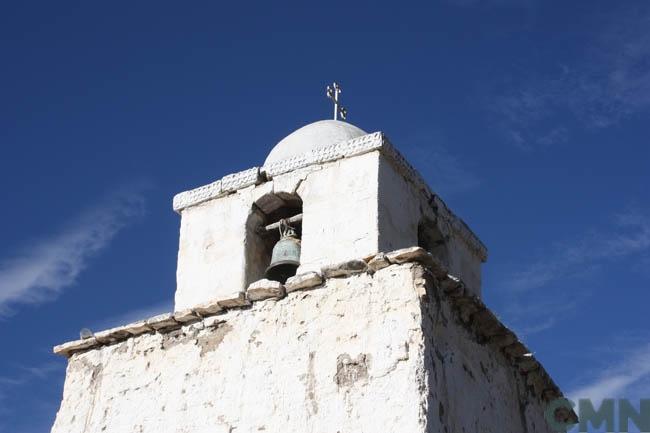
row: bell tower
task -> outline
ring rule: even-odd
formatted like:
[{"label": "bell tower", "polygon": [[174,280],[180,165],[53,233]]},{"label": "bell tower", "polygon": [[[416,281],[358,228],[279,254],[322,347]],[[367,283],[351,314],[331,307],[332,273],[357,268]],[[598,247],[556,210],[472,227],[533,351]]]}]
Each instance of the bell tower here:
[{"label": "bell tower", "polygon": [[[369,133],[337,119],[314,122],[295,131],[275,145],[262,164],[174,196],[173,205],[181,220],[174,311],[95,333],[55,347],[53,352],[69,358],[63,400],[51,433],[195,432],[199,433],[360,432],[431,433],[450,432],[549,433],[576,420],[570,407],[557,406],[563,394],[529,349],[481,301],[481,265],[487,258],[486,249],[477,237],[426,184],[382,132]],[[332,89],[338,115],[345,116],[336,91]]]},{"label": "bell tower", "polygon": [[440,198],[431,191],[421,177],[405,160],[381,132],[368,134],[356,126],[337,120],[324,120],[304,126],[280,141],[271,151],[262,166],[225,176],[216,182],[176,195],[173,208],[181,215],[180,243],[177,274],[176,309],[182,309],[227,296],[236,301],[252,282],[265,278],[284,282],[296,272],[317,271],[324,265],[416,245],[423,247],[458,275],[478,297],[481,292],[481,263],[487,259],[486,248],[462,220],[452,213]]}]

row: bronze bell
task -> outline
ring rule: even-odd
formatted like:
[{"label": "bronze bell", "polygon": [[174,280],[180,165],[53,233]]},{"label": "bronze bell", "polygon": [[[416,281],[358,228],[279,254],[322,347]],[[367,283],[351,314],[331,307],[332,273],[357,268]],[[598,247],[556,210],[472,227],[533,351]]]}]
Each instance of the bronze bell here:
[{"label": "bronze bell", "polygon": [[280,228],[281,237],[272,250],[271,262],[265,273],[267,279],[271,280],[278,281],[284,284],[289,277],[294,276],[300,263],[301,243],[300,239],[298,238],[294,229],[287,225],[285,221],[281,221]]}]

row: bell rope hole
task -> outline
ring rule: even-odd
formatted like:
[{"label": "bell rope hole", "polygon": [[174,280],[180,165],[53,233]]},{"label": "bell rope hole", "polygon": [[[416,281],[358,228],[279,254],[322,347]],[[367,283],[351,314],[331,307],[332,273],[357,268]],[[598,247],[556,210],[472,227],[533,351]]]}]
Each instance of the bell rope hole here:
[{"label": "bell rope hole", "polygon": [[[274,248],[281,239],[281,221],[288,221],[288,225],[292,228],[299,245],[299,240],[302,236],[302,200],[297,194],[281,193],[268,193],[258,199],[253,205],[246,223],[245,257],[246,285],[263,278],[272,279],[284,283],[289,276],[294,275],[298,265],[291,265],[287,263],[282,264],[273,273],[273,268],[267,275],[267,270],[270,266]],[[267,230],[270,225],[274,226]]]},{"label": "bell rope hole", "polygon": [[420,222],[418,226],[418,245],[430,253],[436,258],[440,260],[444,265],[449,266],[449,256],[447,242],[447,238],[442,234],[435,221],[425,217]]}]

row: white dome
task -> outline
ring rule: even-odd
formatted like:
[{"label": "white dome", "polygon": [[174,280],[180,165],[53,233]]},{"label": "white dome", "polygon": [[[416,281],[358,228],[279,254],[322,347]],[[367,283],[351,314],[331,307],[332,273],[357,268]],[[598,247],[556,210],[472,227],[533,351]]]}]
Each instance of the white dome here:
[{"label": "white dome", "polygon": [[336,120],[322,120],[304,126],[293,132],[276,144],[267,157],[264,164],[266,166],[279,161],[303,154],[311,150],[326,147],[344,141],[368,134],[366,132],[355,126],[345,122]]}]

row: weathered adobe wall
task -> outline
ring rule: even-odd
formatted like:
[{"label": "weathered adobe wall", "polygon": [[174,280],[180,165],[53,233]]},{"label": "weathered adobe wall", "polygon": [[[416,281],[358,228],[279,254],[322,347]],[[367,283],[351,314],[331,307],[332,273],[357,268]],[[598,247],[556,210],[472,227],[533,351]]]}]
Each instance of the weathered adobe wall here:
[{"label": "weathered adobe wall", "polygon": [[263,276],[247,276],[247,269],[265,269],[268,263],[246,263],[246,259],[259,261],[263,259],[250,251],[260,250],[251,245],[251,231],[247,224],[255,206],[264,207],[270,195],[295,195],[303,200],[303,228],[301,260],[301,272],[320,269],[322,265],[370,255],[378,252],[377,203],[377,176],[379,151],[369,153],[276,176],[270,181],[238,190],[230,195],[214,199],[182,210],[177,271],[177,288],[175,300],[177,310],[193,307],[201,303],[245,290],[249,283]]},{"label": "weathered adobe wall", "polygon": [[269,258],[260,254],[261,248],[255,244],[254,228],[251,224],[254,209],[273,206],[274,201],[271,197],[299,196],[303,203],[302,244],[300,272],[317,271],[324,265],[376,254],[418,244],[418,227],[424,218],[432,221],[445,237],[448,254],[447,266],[452,274],[461,277],[473,294],[480,296],[482,259],[453,231],[452,222],[442,218],[434,208],[436,204],[427,201],[431,194],[421,189],[398,169],[397,164],[375,149],[370,152],[277,175],[271,180],[234,191],[228,195],[216,198],[182,209],[177,270],[176,310],[190,308],[215,298],[223,298],[244,290],[248,284],[262,277]]},{"label": "weathered adobe wall", "polygon": [[465,327],[419,264],[409,263],[342,278],[331,278],[313,290],[292,292],[282,299],[256,302],[248,309],[234,309],[168,333],[149,333],[70,356],[62,403],[52,433],[101,432],[129,433],[168,432],[180,433],[225,432],[468,432],[531,433],[548,431],[541,417],[543,404],[528,391],[515,369],[497,349],[479,343]]},{"label": "weathered adobe wall", "polygon": [[451,226],[451,222],[444,219],[437,211],[435,203],[428,202],[431,196],[427,191],[421,189],[400,172],[394,161],[383,156],[379,158],[378,189],[379,193],[378,202],[378,215],[379,251],[391,251],[419,244],[418,227],[425,220],[431,221],[432,228],[439,232],[445,239],[445,248],[447,253],[444,261],[450,273],[461,278],[468,289],[476,296],[481,296],[481,267],[483,259],[470,249],[465,241],[460,239]]},{"label": "weathered adobe wall", "polygon": [[450,303],[441,299],[438,291],[428,290],[429,295],[422,300],[422,326],[424,334],[424,360],[427,373],[427,400],[426,433],[443,432],[518,433],[553,432],[544,418],[544,412],[548,403],[543,401],[540,395],[536,395],[526,382],[526,378],[495,346],[476,338],[473,332],[461,323],[458,312],[453,309]]}]

